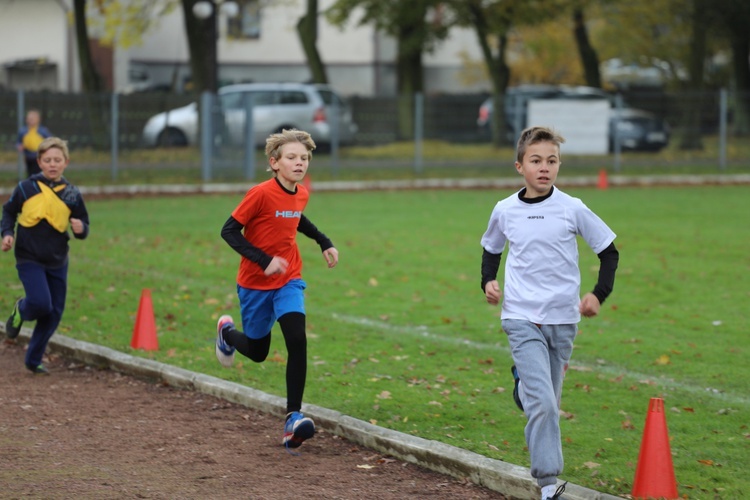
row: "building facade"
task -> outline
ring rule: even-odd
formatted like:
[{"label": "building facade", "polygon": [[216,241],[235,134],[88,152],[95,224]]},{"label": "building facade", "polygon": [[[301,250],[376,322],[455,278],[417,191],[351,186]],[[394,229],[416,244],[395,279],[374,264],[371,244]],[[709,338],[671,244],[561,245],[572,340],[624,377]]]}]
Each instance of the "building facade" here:
[{"label": "building facade", "polygon": [[72,0],[0,0],[0,36],[3,40],[0,44],[0,89],[15,90],[46,90],[67,92],[80,90],[80,74],[72,22]]},{"label": "building facade", "polygon": [[[305,0],[264,1],[260,0],[236,0],[238,8],[236,15],[219,9],[217,45],[220,83],[286,81],[303,82],[311,78],[296,27],[306,8]],[[0,62],[4,70],[0,84],[7,89],[80,91],[80,73],[72,23],[72,0],[0,0],[0,33],[9,43],[0,44]],[[140,44],[124,49],[116,45],[109,50],[98,46],[95,26],[89,30],[95,62],[111,91],[122,92],[156,89],[190,90],[189,55],[182,8],[178,7],[161,17],[148,32],[142,34]],[[331,25],[323,15],[319,16],[317,46],[332,86],[342,95],[391,96],[396,94],[395,41],[370,25],[360,26],[356,15],[342,28]],[[435,51],[424,55],[425,92],[432,94],[445,93],[475,93],[489,90],[489,82],[481,77],[469,82],[465,77],[465,62],[482,60],[476,36],[471,30],[453,29],[449,38],[438,45]],[[319,7],[323,13],[335,0],[319,0]],[[89,7],[89,16],[97,14]]]}]

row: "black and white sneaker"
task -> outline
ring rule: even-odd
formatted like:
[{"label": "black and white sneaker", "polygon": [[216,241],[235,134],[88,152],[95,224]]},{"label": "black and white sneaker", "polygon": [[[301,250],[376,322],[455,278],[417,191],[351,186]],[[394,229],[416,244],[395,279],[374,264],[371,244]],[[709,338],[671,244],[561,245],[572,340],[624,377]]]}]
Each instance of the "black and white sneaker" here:
[{"label": "black and white sneaker", "polygon": [[565,482],[557,488],[552,496],[545,497],[545,499],[543,500],[565,500],[563,496],[561,495],[564,493],[567,482]]}]

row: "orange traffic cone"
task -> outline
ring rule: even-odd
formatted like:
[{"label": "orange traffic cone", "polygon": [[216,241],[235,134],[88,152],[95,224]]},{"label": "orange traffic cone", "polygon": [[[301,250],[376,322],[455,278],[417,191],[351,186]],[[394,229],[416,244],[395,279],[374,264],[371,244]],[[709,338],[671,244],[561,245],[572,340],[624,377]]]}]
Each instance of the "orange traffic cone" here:
[{"label": "orange traffic cone", "polygon": [[158,350],[158,343],[156,333],[156,328],[150,289],[143,289],[141,296],[132,338],[131,345],[132,349]]},{"label": "orange traffic cone", "polygon": [[649,406],[637,466],[632,493],[633,498],[653,498],[678,499],[678,494],[670,448],[663,401],[661,398],[651,398]]},{"label": "orange traffic cone", "polygon": [[607,173],[605,169],[600,169],[597,184],[597,188],[602,190],[606,190],[607,189],[609,184],[608,181]]}]

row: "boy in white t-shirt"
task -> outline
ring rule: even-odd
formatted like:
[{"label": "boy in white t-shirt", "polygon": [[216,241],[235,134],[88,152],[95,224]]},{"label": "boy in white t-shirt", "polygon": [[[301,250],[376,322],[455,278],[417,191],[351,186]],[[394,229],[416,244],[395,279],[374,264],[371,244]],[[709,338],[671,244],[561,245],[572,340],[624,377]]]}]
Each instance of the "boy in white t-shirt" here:
[{"label": "boy in white t-shirt", "polygon": [[[613,288],[619,255],[613,242],[616,236],[608,226],[579,200],[554,187],[560,164],[560,145],[565,140],[551,129],[533,126],[522,132],[517,145],[516,170],[524,177],[525,187],[515,194],[497,203],[491,215],[487,229],[482,238],[482,288],[489,304],[498,304],[502,295],[501,324],[508,337],[514,364],[511,370],[515,379],[514,398],[528,418],[525,435],[531,458],[531,474],[540,486],[542,500],[560,499],[565,485],[557,486],[557,476],[564,470],[559,421],[559,408],[564,374],[569,362],[581,315],[594,317]],[[577,242],[579,234],[600,259],[599,279],[593,290],[580,297],[580,278]],[[506,241],[508,245],[503,293],[496,278]]]}]

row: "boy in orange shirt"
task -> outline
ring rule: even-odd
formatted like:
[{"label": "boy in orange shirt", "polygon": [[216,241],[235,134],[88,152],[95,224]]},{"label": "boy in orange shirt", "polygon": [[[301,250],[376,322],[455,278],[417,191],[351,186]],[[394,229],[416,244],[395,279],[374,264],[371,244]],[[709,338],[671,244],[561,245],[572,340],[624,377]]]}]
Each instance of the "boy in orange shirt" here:
[{"label": "boy in orange shirt", "polygon": [[315,144],[308,132],[294,130],[284,130],[267,138],[265,151],[273,178],[251,188],[223,226],[221,233],[223,239],[242,256],[236,281],[241,311],[243,332],[236,329],[232,316],[222,315],[217,323],[216,357],[223,366],[231,367],[236,350],[257,363],[264,362],[269,352],[272,326],[278,320],[286,344],[288,355],[286,374],[287,396],[287,413],[282,444],[288,448],[296,448],[315,434],[314,422],[300,412],[306,379],[307,353],[304,299],[306,284],[301,278],[302,263],[296,240],[297,231],[318,242],[329,269],[338,263],[338,252],[331,241],[302,213],[309,199],[309,192],[301,183],[307,171]]}]

